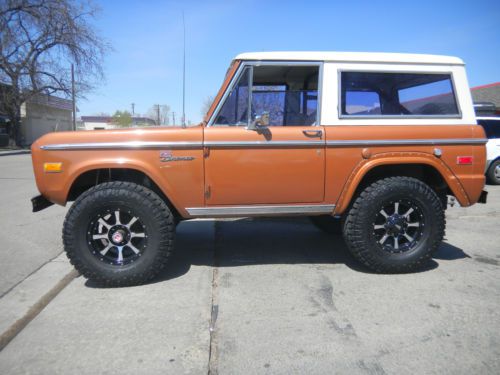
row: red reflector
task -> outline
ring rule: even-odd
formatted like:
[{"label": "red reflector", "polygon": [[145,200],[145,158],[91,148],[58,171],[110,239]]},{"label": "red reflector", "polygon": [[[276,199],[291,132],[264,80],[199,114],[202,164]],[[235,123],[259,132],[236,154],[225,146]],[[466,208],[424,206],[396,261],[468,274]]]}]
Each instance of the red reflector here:
[{"label": "red reflector", "polygon": [[460,165],[469,165],[473,163],[473,156],[458,156],[457,159],[457,164]]}]

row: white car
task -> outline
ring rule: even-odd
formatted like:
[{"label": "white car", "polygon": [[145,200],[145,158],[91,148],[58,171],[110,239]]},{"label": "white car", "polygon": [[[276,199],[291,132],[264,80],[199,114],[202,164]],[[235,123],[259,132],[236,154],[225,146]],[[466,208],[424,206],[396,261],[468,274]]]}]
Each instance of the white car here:
[{"label": "white car", "polygon": [[486,145],[487,149],[487,156],[486,173],[489,183],[497,185],[500,185],[500,117],[495,117],[477,117],[477,123],[482,126],[485,130],[488,140]]}]

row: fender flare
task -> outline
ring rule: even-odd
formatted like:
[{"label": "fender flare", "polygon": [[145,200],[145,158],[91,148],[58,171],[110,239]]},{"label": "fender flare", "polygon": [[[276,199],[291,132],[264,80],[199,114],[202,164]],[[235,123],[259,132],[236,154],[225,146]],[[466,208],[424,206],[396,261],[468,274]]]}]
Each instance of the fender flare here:
[{"label": "fender flare", "polygon": [[334,214],[342,214],[348,207],[354,195],[357,188],[367,173],[377,167],[385,165],[422,164],[432,167],[440,174],[458,201],[462,206],[466,206],[470,205],[470,201],[462,185],[454,174],[442,160],[435,156],[430,154],[419,152],[391,152],[389,153],[380,153],[360,162],[351,173],[345,184],[340,196],[337,202]]},{"label": "fender flare", "polygon": [[69,174],[69,182],[64,193],[65,201],[66,204],[69,193],[75,182],[82,174],[93,170],[106,169],[128,169],[141,172],[154,182],[167,198],[170,202],[179,212],[184,212],[183,208],[178,206],[177,202],[176,202],[170,198],[173,196],[172,189],[168,180],[163,177],[150,168],[148,168],[148,164],[136,159],[112,158],[105,160],[100,160],[99,164],[95,164],[90,161],[87,163],[79,163],[72,168]]}]

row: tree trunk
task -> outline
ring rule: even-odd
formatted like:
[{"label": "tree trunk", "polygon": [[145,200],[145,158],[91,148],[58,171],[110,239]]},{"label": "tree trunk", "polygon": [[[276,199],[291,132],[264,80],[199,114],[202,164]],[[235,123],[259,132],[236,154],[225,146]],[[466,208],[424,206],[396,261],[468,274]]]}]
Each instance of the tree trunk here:
[{"label": "tree trunk", "polygon": [[20,127],[21,123],[19,113],[20,115],[20,111],[18,107],[14,112],[10,112],[7,114],[10,120],[10,124],[9,125],[8,130],[10,141],[9,143],[14,146],[14,145],[20,147],[21,145],[21,136]]}]

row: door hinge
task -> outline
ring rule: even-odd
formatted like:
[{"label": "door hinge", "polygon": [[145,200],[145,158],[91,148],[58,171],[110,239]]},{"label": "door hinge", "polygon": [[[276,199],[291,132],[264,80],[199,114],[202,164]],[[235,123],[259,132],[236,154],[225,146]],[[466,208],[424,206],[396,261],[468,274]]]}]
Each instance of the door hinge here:
[{"label": "door hinge", "polygon": [[205,147],[204,146],[203,151],[204,158],[208,158],[210,154],[210,149],[209,147]]},{"label": "door hinge", "polygon": [[208,185],[205,190],[205,199],[210,199],[211,195],[211,189],[210,185]]}]

